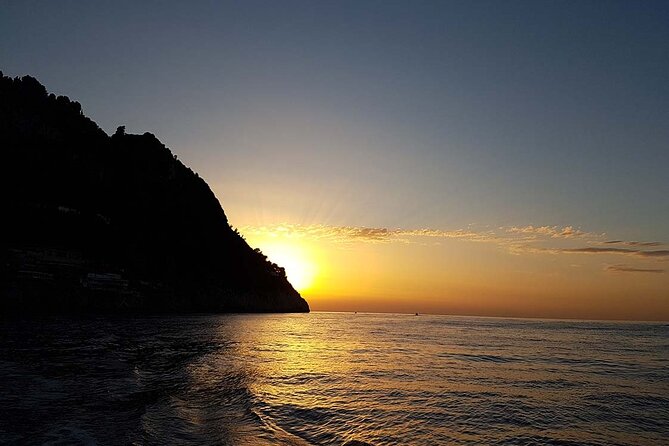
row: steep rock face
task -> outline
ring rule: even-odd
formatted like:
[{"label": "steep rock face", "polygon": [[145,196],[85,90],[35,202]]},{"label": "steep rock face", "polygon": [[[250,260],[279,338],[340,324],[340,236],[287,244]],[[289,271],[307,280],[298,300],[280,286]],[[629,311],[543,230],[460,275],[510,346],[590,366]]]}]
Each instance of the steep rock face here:
[{"label": "steep rock face", "polygon": [[287,281],[284,269],[270,262],[261,252],[250,248],[238,232],[232,229],[220,204],[204,180],[185,166],[153,134],[127,135],[121,127],[111,138],[82,113],[80,104],[49,93],[34,77],[8,78],[0,74],[0,144],[3,161],[0,168],[7,229],[2,251],[3,296],[0,305],[4,309],[52,311],[57,309],[155,311],[309,311],[308,305]]}]

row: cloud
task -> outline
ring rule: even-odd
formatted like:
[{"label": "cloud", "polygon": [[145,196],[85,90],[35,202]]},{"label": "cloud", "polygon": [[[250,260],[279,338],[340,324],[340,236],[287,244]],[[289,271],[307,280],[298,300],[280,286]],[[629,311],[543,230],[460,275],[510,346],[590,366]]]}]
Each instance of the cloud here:
[{"label": "cloud", "polygon": [[640,249],[622,248],[611,248],[589,247],[585,247],[581,248],[560,249],[561,252],[570,253],[600,254],[616,254],[633,255],[637,256],[658,258],[669,257],[669,250],[659,250],[645,251]]},{"label": "cloud", "polygon": [[629,254],[635,254],[640,251],[632,249],[624,248],[610,248],[588,247],[578,248],[562,249],[561,252],[572,253],[582,253],[593,254],[606,253]]},{"label": "cloud", "polygon": [[627,246],[640,247],[652,247],[663,246],[665,243],[655,241],[649,242],[628,241],[616,240],[611,240],[609,241],[604,241],[603,244],[611,245],[612,244],[622,244]]},{"label": "cloud", "polygon": [[241,232],[248,235],[253,234],[262,235],[279,236],[291,238],[300,238],[323,239],[342,242],[347,241],[375,241],[380,242],[387,241],[395,235],[394,231],[387,228],[378,228],[343,226],[310,225],[284,224],[279,225],[254,227],[256,226],[248,226],[241,228]]},{"label": "cloud", "polygon": [[424,229],[417,229],[413,230],[396,230],[394,234],[410,237],[432,237],[443,238],[462,239],[470,241],[494,241],[500,239],[491,231],[476,231],[461,229],[448,231],[444,230]]},{"label": "cloud", "polygon": [[518,234],[525,234],[541,236],[547,236],[553,238],[566,238],[581,237],[589,234],[573,227],[574,226],[566,226],[561,228],[557,226],[542,226],[536,227],[532,225],[521,227],[514,226],[506,229],[506,232]]},{"label": "cloud", "polygon": [[[425,243],[424,237],[435,239],[434,244],[438,244],[441,239],[453,239],[472,242],[488,242],[496,245],[515,255],[526,254],[610,254],[625,255],[663,260],[669,260],[669,250],[647,250],[664,244],[657,242],[644,242],[617,240],[601,241],[602,234],[596,234],[583,231],[572,226],[524,226],[502,227],[492,230],[478,230],[474,228],[447,230],[428,228],[408,229],[380,227],[316,225],[281,224],[270,226],[248,226],[240,229],[244,234],[291,238],[306,238],[346,244],[359,242],[378,243]],[[577,241],[581,244],[588,244],[591,246],[567,246]]]},{"label": "cloud", "polygon": [[606,271],[620,273],[663,273],[666,271],[662,269],[642,268],[634,267],[626,265],[619,264],[617,265],[610,265],[605,268]]},{"label": "cloud", "polygon": [[386,242],[395,241],[408,243],[410,238],[423,237],[461,239],[471,241],[489,241],[495,239],[495,235],[491,232],[479,232],[462,229],[448,231],[424,228],[420,229],[393,229],[381,227],[329,226],[325,225],[303,225],[284,224],[280,225],[256,227],[248,226],[241,228],[243,234],[258,234],[296,238],[308,237],[314,239],[323,239],[335,242]]},{"label": "cloud", "polygon": [[395,231],[385,228],[353,227],[332,227],[323,226],[312,229],[311,233],[322,237],[340,239],[344,240],[349,239],[368,241],[386,241],[395,235]]}]

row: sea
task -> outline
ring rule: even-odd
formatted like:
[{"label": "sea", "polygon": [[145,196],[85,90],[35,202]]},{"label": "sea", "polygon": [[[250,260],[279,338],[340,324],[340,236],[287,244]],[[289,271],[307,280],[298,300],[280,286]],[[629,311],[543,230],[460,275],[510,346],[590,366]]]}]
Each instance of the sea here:
[{"label": "sea", "polygon": [[99,445],[613,445],[669,445],[669,324],[482,318],[428,315],[329,313],[314,312],[309,314],[238,314],[230,315],[54,317],[0,320],[0,444]]}]

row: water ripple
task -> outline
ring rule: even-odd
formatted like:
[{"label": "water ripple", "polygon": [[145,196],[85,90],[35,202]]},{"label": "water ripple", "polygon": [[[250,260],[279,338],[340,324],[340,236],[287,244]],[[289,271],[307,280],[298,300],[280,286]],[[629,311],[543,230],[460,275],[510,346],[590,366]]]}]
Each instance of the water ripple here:
[{"label": "water ripple", "polygon": [[58,318],[2,322],[0,330],[0,443],[91,444],[344,445],[350,446],[419,445],[651,445],[669,443],[669,325],[422,316],[313,313],[305,315],[238,315],[113,318]]}]

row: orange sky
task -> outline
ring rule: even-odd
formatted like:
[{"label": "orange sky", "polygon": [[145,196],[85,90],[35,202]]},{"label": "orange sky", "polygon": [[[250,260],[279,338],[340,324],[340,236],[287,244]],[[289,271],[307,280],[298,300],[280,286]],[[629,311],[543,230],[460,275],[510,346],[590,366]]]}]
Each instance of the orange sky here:
[{"label": "orange sky", "polygon": [[284,224],[269,226],[245,226],[240,229],[251,245],[260,248],[272,259],[286,267],[288,277],[307,299],[313,310],[340,311],[407,312],[532,317],[598,319],[669,320],[669,280],[665,272],[668,254],[664,245],[651,242],[643,243],[613,240],[605,234],[595,234],[571,227],[534,227],[471,228],[456,230],[410,230],[312,225],[308,226]]}]

